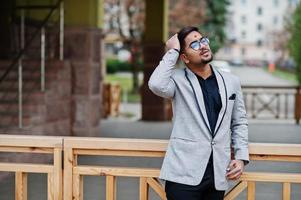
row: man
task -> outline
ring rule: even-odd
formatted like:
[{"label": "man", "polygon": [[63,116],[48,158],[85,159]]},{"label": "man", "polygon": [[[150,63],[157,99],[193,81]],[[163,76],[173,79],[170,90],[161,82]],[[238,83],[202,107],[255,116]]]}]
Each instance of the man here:
[{"label": "man", "polygon": [[[160,174],[160,178],[166,180],[165,189],[168,200],[219,200],[223,199],[225,191],[228,187],[228,180],[235,180],[239,178],[243,171],[245,164],[249,163],[248,142],[248,127],[239,78],[229,73],[221,72],[217,70],[209,64],[213,58],[209,45],[209,40],[201,35],[196,27],[185,27],[177,34],[172,37],[165,43],[168,50],[155,70],[149,80],[149,88],[157,95],[162,97],[171,99],[173,107],[173,127],[169,143]],[[184,69],[174,69],[179,56],[186,66]],[[231,146],[235,157],[231,160]]]}]

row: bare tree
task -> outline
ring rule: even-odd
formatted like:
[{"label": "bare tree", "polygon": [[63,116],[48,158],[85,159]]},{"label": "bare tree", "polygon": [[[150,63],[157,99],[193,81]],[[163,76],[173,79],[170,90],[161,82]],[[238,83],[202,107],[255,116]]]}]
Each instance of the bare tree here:
[{"label": "bare tree", "polygon": [[[145,2],[142,0],[105,0],[105,18],[107,27],[106,30],[107,33],[117,33],[120,37],[123,43],[125,48],[130,51],[131,57],[130,62],[132,67],[133,81],[133,92],[137,93],[139,90],[139,83],[138,74],[142,57],[142,47],[141,42],[144,31],[145,7]],[[206,4],[205,0],[170,0],[169,5],[169,31],[170,35],[175,33],[181,28],[185,26],[195,26],[199,27],[204,21],[205,10]]]},{"label": "bare tree", "polygon": [[139,81],[138,76],[140,65],[142,50],[141,45],[141,41],[144,30],[145,5],[144,1],[138,0],[106,0],[106,6],[108,9],[110,11],[105,14],[109,16],[106,23],[110,24],[107,32],[117,32],[119,35],[123,43],[125,48],[129,51],[131,56],[130,61],[132,67],[133,81],[133,93],[138,93],[139,89]]},{"label": "bare tree", "polygon": [[197,0],[199,1],[191,0],[170,0],[170,6],[169,11],[170,9],[169,18],[169,31],[170,35],[171,35],[179,31],[182,27],[187,26],[194,26],[198,27],[202,24],[204,23],[205,10],[206,4],[204,0]]}]

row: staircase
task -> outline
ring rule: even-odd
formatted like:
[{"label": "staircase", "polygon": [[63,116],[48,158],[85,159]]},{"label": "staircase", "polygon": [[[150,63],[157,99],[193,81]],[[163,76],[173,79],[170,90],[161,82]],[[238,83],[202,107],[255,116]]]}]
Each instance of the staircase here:
[{"label": "staircase", "polygon": [[[19,108],[19,78],[17,62],[14,66],[11,65],[16,59],[0,61],[0,78],[6,72],[9,66],[12,67],[10,71],[0,83],[0,134],[19,134],[52,135],[70,135],[71,113],[70,115],[71,97],[71,73],[70,64],[66,61],[59,59],[60,46],[60,29],[58,27],[61,23],[50,20],[53,15],[55,10],[59,10],[62,5],[61,0],[57,0],[56,5],[42,6],[37,5],[21,6],[16,6],[16,10],[38,10],[42,9],[47,10],[45,19],[40,21],[34,21],[21,16],[15,16],[12,21],[13,37],[15,42],[19,43],[18,48],[13,50],[18,55],[17,59],[21,59],[22,67],[22,109]],[[45,90],[41,90],[41,62],[43,59],[45,63]],[[45,33],[45,45],[41,45],[42,29]],[[19,126],[19,112],[22,119],[22,127]],[[43,57],[41,53],[42,49],[45,53]],[[21,34],[23,29],[25,34]],[[21,44],[24,40],[24,45]]]},{"label": "staircase", "polygon": [[[70,135],[70,103],[71,87],[70,66],[67,62],[56,60],[48,60],[46,63],[46,88],[45,92],[41,92],[40,67],[40,60],[28,60],[23,62],[23,128],[18,128],[19,121],[18,112],[19,114],[18,91],[18,72],[16,67],[0,85],[0,132],[7,134],[34,134],[38,135],[42,134],[53,135]],[[0,64],[0,74],[2,74],[7,66],[7,62],[3,60]]]}]

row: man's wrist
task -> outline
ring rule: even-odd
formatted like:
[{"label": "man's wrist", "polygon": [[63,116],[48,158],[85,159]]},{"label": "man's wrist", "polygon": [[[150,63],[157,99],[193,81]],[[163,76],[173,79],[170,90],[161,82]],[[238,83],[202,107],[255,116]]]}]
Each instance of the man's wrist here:
[{"label": "man's wrist", "polygon": [[250,161],[244,160],[239,159],[239,161],[242,161],[244,165],[247,165],[249,162]]},{"label": "man's wrist", "polygon": [[171,48],[174,50],[178,52],[179,54],[180,52],[180,50],[176,48]]}]

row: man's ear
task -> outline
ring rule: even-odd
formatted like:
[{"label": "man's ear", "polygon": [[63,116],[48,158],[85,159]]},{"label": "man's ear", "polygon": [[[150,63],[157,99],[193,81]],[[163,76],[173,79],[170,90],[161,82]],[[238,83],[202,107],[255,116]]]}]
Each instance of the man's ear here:
[{"label": "man's ear", "polygon": [[189,62],[189,60],[188,60],[186,55],[183,53],[180,54],[180,59],[186,64],[190,63]]}]

